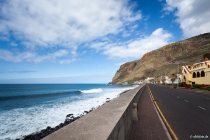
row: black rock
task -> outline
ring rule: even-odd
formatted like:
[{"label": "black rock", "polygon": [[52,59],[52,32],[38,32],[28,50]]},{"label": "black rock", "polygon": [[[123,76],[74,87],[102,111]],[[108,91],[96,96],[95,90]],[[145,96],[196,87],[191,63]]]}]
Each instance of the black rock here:
[{"label": "black rock", "polygon": [[84,113],[88,114],[90,112],[88,111],[84,111]]},{"label": "black rock", "polygon": [[50,130],[52,128],[49,126],[45,129]]},{"label": "black rock", "polygon": [[62,127],[65,125],[62,123],[60,123],[59,126]]},{"label": "black rock", "polygon": [[54,128],[58,130],[60,127],[61,126],[57,126]]},{"label": "black rock", "polygon": [[79,119],[81,117],[75,117],[75,120]]},{"label": "black rock", "polygon": [[47,130],[43,129],[40,131],[42,133],[46,131]]},{"label": "black rock", "polygon": [[28,135],[24,137],[24,140],[28,140],[33,136],[30,135]]},{"label": "black rock", "polygon": [[74,115],[73,114],[70,114],[66,115],[66,117],[70,117]]}]

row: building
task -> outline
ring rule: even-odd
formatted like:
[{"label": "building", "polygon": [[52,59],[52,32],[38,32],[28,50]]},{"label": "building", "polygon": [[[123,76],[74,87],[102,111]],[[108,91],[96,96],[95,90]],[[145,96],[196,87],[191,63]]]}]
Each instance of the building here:
[{"label": "building", "polygon": [[132,84],[136,85],[139,85],[144,83],[144,81],[142,80],[138,80],[140,81],[136,81]]},{"label": "building", "polygon": [[123,85],[128,85],[128,82],[124,82],[124,83],[121,84]]},{"label": "building", "polygon": [[181,80],[185,87],[192,87],[190,86],[194,84],[206,86],[210,86],[210,60],[206,59],[204,60],[203,61],[203,62],[196,63],[191,65],[183,66],[182,67],[182,76]]},{"label": "building", "polygon": [[[180,80],[182,76],[181,74],[176,74],[176,78],[174,82],[172,83],[176,84],[180,83]],[[171,78],[169,76],[165,76],[165,80],[166,78],[165,83],[168,84],[172,84]]]},{"label": "building", "polygon": [[154,79],[156,78],[152,77],[148,77],[144,80],[146,84],[147,83],[154,83]]}]

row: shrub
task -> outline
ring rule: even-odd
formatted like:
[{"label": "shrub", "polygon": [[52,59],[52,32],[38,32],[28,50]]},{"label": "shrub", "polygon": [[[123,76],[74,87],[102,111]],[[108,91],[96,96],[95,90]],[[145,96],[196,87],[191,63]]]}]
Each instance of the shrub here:
[{"label": "shrub", "polygon": [[184,87],[183,83],[179,83],[179,87]]},{"label": "shrub", "polygon": [[200,85],[194,84],[194,86],[193,84],[191,88],[194,89],[202,89],[202,85]]},{"label": "shrub", "polygon": [[206,90],[210,91],[210,87],[205,87],[205,91]]}]

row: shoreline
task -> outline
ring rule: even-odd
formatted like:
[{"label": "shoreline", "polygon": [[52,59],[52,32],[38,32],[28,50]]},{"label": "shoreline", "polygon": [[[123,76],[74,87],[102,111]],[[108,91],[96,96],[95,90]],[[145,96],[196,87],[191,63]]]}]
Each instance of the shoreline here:
[{"label": "shoreline", "polygon": [[28,135],[25,135],[20,138],[16,138],[16,140],[38,140],[43,138],[64,127],[65,126],[81,118],[87,114],[99,108],[99,107],[104,105],[110,101],[116,98],[117,98],[123,94],[131,90],[131,89],[127,90],[126,90],[122,92],[116,97],[110,100],[110,98],[106,98],[106,100],[103,104],[98,106],[94,108],[94,107],[89,110],[90,111],[85,111],[81,114],[75,117],[74,118],[73,114],[67,114],[66,118],[64,122],[62,122],[56,126],[55,127],[47,126],[47,128],[41,130],[36,132],[34,132]]}]

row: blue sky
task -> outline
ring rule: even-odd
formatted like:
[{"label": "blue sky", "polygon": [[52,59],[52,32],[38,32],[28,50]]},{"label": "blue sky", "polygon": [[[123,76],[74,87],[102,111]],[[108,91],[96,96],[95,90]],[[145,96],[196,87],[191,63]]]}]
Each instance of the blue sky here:
[{"label": "blue sky", "polygon": [[203,33],[210,32],[210,8],[209,10],[210,0],[141,0],[137,1],[131,0],[73,0],[13,0],[2,0],[0,3],[0,83],[109,83],[116,72],[123,63],[139,59],[146,53],[161,47],[167,44],[188,38]]}]

